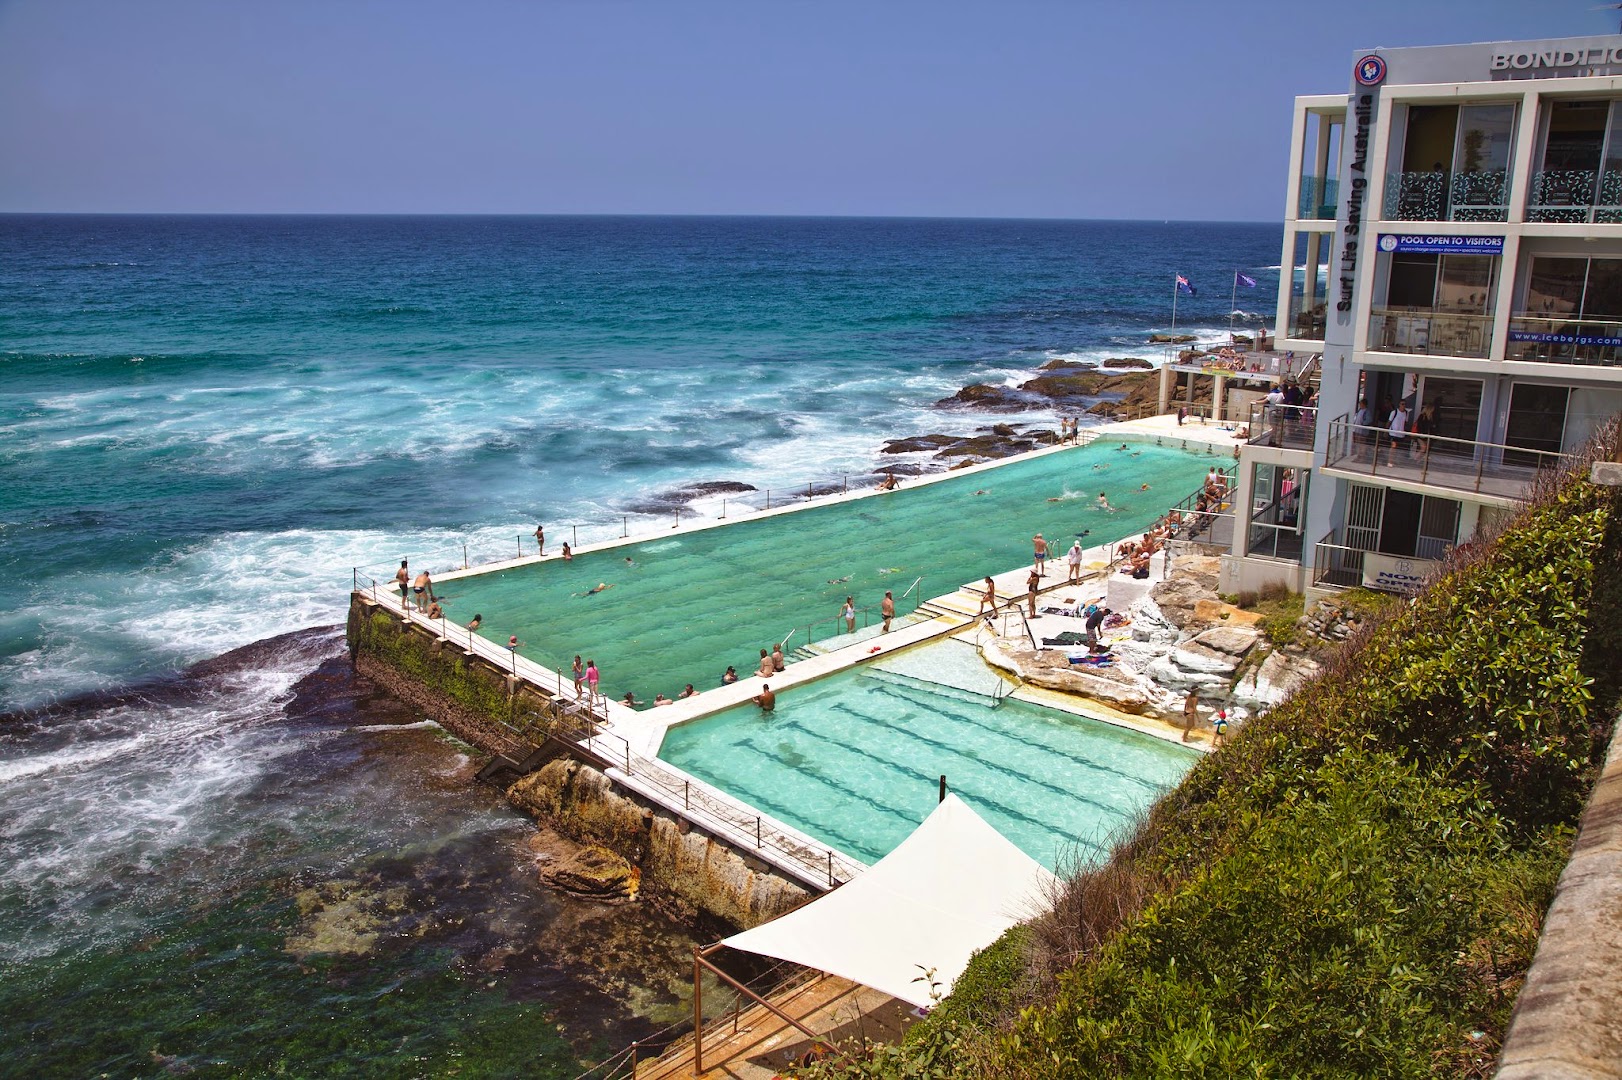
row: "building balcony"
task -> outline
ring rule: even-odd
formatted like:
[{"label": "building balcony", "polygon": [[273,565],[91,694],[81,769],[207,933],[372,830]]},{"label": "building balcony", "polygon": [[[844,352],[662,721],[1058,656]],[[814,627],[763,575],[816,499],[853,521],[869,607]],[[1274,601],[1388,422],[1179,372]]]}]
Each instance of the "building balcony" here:
[{"label": "building balcony", "polygon": [[1509,188],[1507,172],[1501,170],[1467,173],[1452,173],[1442,170],[1386,174],[1384,216],[1387,220],[1408,221],[1502,222],[1507,220]]},{"label": "building balcony", "polygon": [[1314,445],[1318,408],[1305,406],[1270,405],[1265,402],[1254,402],[1250,408],[1248,445],[1275,447],[1311,451]]},{"label": "building balcony", "polygon": [[1561,468],[1570,455],[1506,445],[1409,433],[1394,437],[1385,427],[1355,425],[1346,415],[1331,421],[1323,472],[1353,480],[1382,480],[1407,487],[1473,495],[1497,505],[1510,505],[1523,499],[1527,485],[1543,473]]},{"label": "building balcony", "polygon": [[1392,556],[1351,544],[1347,530],[1336,529],[1327,534],[1313,547],[1312,586],[1325,589],[1367,588],[1411,596],[1439,566],[1446,553],[1446,549],[1437,552],[1435,558]]},{"label": "building balcony", "polygon": [[1533,174],[1526,219],[1531,222],[1560,223],[1594,223],[1613,224],[1622,223],[1622,171],[1608,170],[1547,170]]},{"label": "building balcony", "polygon": [[1559,319],[1523,314],[1512,315],[1509,326],[1506,359],[1597,366],[1615,366],[1622,362],[1622,321]]},{"label": "building balcony", "polygon": [[1371,309],[1367,348],[1373,351],[1473,358],[1486,358],[1489,354],[1493,331],[1493,317],[1485,315],[1446,313],[1430,309],[1392,308]]},{"label": "building balcony", "polygon": [[1313,176],[1301,176],[1297,218],[1304,220],[1333,220],[1337,217],[1338,205],[1338,179]]}]

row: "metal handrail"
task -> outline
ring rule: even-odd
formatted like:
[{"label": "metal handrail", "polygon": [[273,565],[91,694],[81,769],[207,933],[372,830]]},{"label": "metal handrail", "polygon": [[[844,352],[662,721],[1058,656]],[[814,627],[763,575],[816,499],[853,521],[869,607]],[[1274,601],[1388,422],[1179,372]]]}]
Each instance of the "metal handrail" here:
[{"label": "metal handrail", "polygon": [[[1568,453],[1404,431],[1397,434],[1385,426],[1355,424],[1344,414],[1331,422],[1324,467],[1410,481],[1448,489],[1482,493],[1484,481],[1502,478],[1517,491],[1500,493],[1508,497],[1518,497],[1518,489],[1536,475],[1562,467],[1572,457]],[[1519,464],[1513,460],[1516,456],[1532,458],[1531,464]],[[1473,467],[1460,471],[1456,466],[1467,463]],[[1383,472],[1380,465],[1382,454],[1386,458]]]}]

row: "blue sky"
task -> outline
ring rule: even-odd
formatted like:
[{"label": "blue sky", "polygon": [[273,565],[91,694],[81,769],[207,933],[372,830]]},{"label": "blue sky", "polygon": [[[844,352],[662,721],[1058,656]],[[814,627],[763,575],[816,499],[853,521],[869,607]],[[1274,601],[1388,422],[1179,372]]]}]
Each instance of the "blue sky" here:
[{"label": "blue sky", "polygon": [[820,214],[1275,220],[1281,213],[1290,103],[1295,94],[1345,91],[1354,49],[1617,32],[1617,15],[1586,0],[1326,0],[1320,3],[1255,3],[842,0],[264,0],[0,0],[0,211]]}]

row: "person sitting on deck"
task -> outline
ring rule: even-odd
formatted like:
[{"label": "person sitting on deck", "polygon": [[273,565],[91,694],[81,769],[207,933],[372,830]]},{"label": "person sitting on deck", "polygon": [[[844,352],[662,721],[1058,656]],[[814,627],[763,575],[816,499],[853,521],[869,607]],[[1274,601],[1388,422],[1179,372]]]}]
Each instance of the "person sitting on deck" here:
[{"label": "person sitting on deck", "polygon": [[760,677],[767,678],[771,677],[775,671],[771,658],[767,650],[763,648],[760,651],[760,664],[755,674]]},{"label": "person sitting on deck", "polygon": [[426,614],[429,619],[444,619],[444,612],[441,603],[435,599],[430,605]]}]

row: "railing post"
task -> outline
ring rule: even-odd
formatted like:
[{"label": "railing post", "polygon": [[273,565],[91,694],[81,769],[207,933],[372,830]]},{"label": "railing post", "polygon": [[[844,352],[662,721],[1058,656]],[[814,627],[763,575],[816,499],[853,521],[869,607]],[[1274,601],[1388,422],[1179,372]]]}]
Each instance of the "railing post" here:
[{"label": "railing post", "polygon": [[622,538],[628,537],[628,515],[622,515]]},{"label": "railing post", "polygon": [[727,500],[723,497],[723,506],[720,516],[721,520],[726,518],[727,504]]},{"label": "railing post", "polygon": [[699,947],[695,945],[693,949],[694,960],[693,969],[693,978],[694,992],[693,997],[694,1019],[694,1049],[693,1060],[695,1076],[703,1074],[702,1054],[702,990],[700,954]]},{"label": "railing post", "polygon": [[684,810],[690,810],[690,781],[684,780]]},{"label": "railing post", "polygon": [[571,531],[573,539],[573,543],[571,545],[571,549],[578,547],[578,525],[571,525]]},{"label": "railing post", "polygon": [[517,551],[518,557],[522,558],[522,548],[523,538],[521,534],[517,538]]},{"label": "railing post", "polygon": [[765,490],[766,500],[766,508],[768,511],[771,507],[770,489],[769,488]]},{"label": "railing post", "polygon": [[831,887],[834,883],[833,866],[833,854],[830,848],[827,855],[828,872],[827,870],[828,883]]},{"label": "railing post", "polygon": [[756,822],[757,844],[757,849],[762,848],[762,829],[761,818],[757,814]]},{"label": "railing post", "polygon": [[463,565],[464,570],[468,569],[469,565],[467,545],[464,541],[463,548],[463,552],[464,556]]},{"label": "railing post", "polygon": [[680,519],[680,510],[678,507],[675,511],[675,523],[672,528],[679,529]]}]

